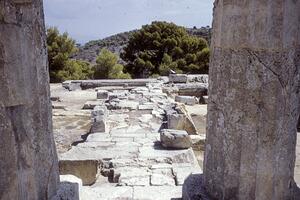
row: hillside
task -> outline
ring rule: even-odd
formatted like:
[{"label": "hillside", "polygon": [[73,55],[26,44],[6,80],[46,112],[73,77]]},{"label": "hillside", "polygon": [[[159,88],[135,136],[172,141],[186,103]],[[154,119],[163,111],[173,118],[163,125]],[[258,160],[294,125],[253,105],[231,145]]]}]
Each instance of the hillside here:
[{"label": "hillside", "polygon": [[[103,39],[91,41],[82,46],[79,47],[79,51],[71,57],[74,59],[80,60],[84,60],[95,64],[96,58],[102,48],[106,48],[111,51],[119,55],[123,48],[125,47],[129,40],[130,35],[138,30],[132,30],[134,31],[125,32],[114,35]],[[191,35],[193,35],[205,38],[208,42],[210,42],[211,34],[211,28],[209,27],[203,27],[199,28],[193,27],[195,28],[187,28],[187,32]],[[120,59],[120,63],[124,64],[124,61]]]}]

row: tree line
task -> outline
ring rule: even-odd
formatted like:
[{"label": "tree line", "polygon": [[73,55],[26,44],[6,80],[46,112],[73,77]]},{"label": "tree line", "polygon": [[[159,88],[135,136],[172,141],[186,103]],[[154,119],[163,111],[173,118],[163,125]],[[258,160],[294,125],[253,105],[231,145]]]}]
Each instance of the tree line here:
[{"label": "tree line", "polygon": [[106,49],[102,49],[99,54],[94,65],[88,62],[70,59],[70,56],[78,50],[73,39],[66,33],[60,34],[57,28],[51,27],[47,29],[47,40],[50,82],[61,82],[67,80],[102,79],[121,79],[154,77],[169,74],[171,70],[177,73],[188,73],[193,74],[208,73],[209,61],[209,48],[206,40],[196,36],[192,36],[187,33],[186,29],[173,23],[161,22],[153,22],[152,24],[143,26],[140,30],[132,34],[127,45],[123,50],[120,56],[127,63],[124,66],[118,63],[118,56]]}]

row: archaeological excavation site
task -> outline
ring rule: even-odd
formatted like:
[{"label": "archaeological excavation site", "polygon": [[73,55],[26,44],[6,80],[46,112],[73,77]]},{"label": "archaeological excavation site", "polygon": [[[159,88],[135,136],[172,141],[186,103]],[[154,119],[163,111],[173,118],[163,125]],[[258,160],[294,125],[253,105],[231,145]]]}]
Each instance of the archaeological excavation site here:
[{"label": "archaeological excavation site", "polygon": [[[53,77],[67,76],[65,71],[55,74],[49,71],[56,62],[51,56],[58,48],[59,42],[50,48],[46,29],[43,0],[0,0],[0,200],[300,200],[300,32],[300,0],[242,0],[215,0],[213,6],[212,37],[206,45],[210,45],[209,73],[191,73],[170,68],[167,74],[156,74],[146,77],[149,70],[140,71],[136,68],[126,68],[114,79],[110,72],[108,78],[89,78],[58,81],[52,83]],[[164,67],[175,58],[162,53]],[[132,65],[136,64],[155,68],[150,62],[134,61]],[[156,23],[154,27],[167,26],[174,28],[174,24]],[[147,49],[148,57],[157,51]],[[179,32],[186,39],[185,31],[179,28]],[[197,41],[193,35],[191,45]],[[115,65],[122,71],[121,63]],[[56,57],[64,58],[64,53]],[[136,32],[135,37],[143,34]],[[102,62],[97,58],[97,65]],[[101,77],[104,73],[94,77]]]}]

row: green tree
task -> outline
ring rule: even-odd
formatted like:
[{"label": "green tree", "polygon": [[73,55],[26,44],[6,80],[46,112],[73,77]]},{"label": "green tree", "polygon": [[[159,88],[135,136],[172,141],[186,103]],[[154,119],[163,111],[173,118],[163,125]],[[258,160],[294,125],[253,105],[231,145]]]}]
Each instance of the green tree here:
[{"label": "green tree", "polygon": [[71,79],[75,80],[80,79],[88,79],[92,77],[93,73],[90,64],[86,62],[80,61],[70,60],[70,55],[77,51],[75,44],[75,40],[69,37],[67,33],[60,34],[56,27],[51,27],[47,29],[47,42],[48,56],[49,66],[50,82],[60,82]]},{"label": "green tree", "polygon": [[90,64],[90,63],[82,61],[72,60],[67,60],[64,67],[62,70],[58,70],[55,74],[55,78],[58,80],[64,81],[67,80],[83,80],[92,78],[94,73]]},{"label": "green tree", "polygon": [[120,64],[118,64],[118,56],[113,53],[110,51],[104,48],[105,49],[102,49],[96,60],[96,64],[94,67],[94,78],[99,79],[129,79],[131,78],[130,74],[126,73],[123,72],[124,67]]},{"label": "green tree", "polygon": [[208,71],[208,63],[207,54],[209,58],[209,51],[207,43],[205,39],[195,36],[190,36],[183,27],[178,26],[172,23],[162,22],[153,22],[152,24],[143,26],[142,29],[134,33],[131,37],[128,44],[125,48],[121,55],[122,59],[127,62],[126,69],[129,73],[136,77],[148,77],[154,74],[167,75],[171,69],[179,73],[203,73]]}]

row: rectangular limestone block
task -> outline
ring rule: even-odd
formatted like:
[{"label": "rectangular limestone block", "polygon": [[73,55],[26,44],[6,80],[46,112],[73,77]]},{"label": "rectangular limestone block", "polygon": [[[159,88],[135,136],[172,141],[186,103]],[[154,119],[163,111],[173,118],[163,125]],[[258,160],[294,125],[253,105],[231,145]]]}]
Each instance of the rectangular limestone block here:
[{"label": "rectangular limestone block", "polygon": [[59,162],[59,169],[60,175],[73,175],[81,179],[82,179],[83,186],[84,185],[90,185],[94,183],[95,183],[98,172],[98,161],[94,160],[62,160],[60,161]]},{"label": "rectangular limestone block", "polygon": [[174,83],[187,83],[188,79],[188,76],[185,74],[170,74],[169,77],[169,82]]}]

